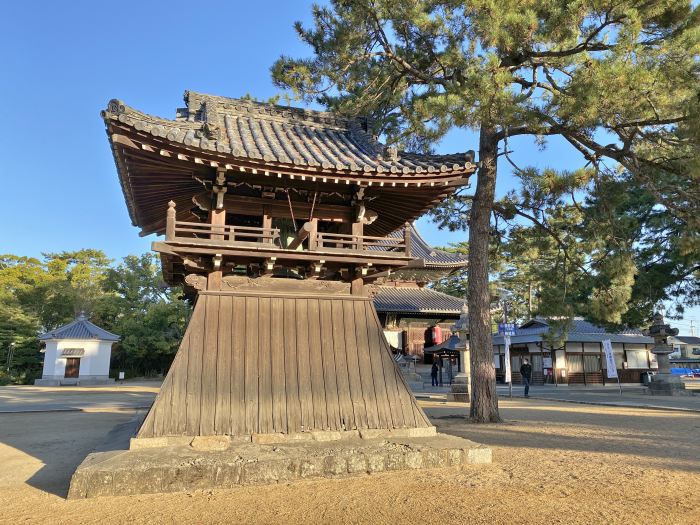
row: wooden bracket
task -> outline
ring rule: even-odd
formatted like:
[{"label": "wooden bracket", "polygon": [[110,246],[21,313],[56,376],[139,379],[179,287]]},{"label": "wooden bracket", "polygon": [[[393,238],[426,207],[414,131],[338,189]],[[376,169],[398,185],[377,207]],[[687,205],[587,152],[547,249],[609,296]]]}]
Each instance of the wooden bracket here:
[{"label": "wooden bracket", "polygon": [[226,183],[226,168],[219,167],[216,171],[216,184],[220,186],[224,186]]},{"label": "wooden bracket", "polygon": [[357,275],[361,275],[362,277],[366,277],[370,268],[371,266],[372,268],[372,263],[367,263],[366,265],[358,266],[355,270]]},{"label": "wooden bracket", "polygon": [[321,277],[324,263],[325,265],[325,260],[319,260],[319,261],[311,263],[309,267],[307,268],[306,273],[306,277],[309,279],[316,279]]},{"label": "wooden bracket", "polygon": [[200,270],[200,271],[208,269],[206,265],[202,261],[201,257],[194,258],[184,257],[183,262],[184,267],[188,270]]},{"label": "wooden bracket", "polygon": [[267,259],[265,259],[263,267],[263,273],[267,274],[273,271],[275,265],[276,257],[271,257]]}]

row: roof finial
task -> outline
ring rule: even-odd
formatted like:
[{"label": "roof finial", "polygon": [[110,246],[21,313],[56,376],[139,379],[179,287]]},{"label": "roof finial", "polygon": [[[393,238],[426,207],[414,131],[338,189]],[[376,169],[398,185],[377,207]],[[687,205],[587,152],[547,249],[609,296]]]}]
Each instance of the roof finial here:
[{"label": "roof finial", "polygon": [[84,310],[81,310],[79,314],[77,319],[81,321],[87,320],[87,316]]}]

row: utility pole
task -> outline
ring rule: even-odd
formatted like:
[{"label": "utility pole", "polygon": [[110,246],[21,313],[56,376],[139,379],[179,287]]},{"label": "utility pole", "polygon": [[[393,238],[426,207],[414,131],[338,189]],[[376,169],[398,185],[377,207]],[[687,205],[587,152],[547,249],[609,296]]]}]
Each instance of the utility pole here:
[{"label": "utility pole", "polygon": [[690,323],[690,335],[694,337],[695,336],[696,336],[695,320],[691,318]]}]

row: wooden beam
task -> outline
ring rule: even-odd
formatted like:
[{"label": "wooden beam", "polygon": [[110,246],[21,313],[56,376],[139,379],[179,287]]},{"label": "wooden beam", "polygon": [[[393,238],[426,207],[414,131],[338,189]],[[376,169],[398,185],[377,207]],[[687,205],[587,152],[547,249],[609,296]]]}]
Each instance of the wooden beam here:
[{"label": "wooden beam", "polygon": [[287,249],[296,250],[302,243],[305,239],[309,237],[310,233],[314,230],[314,225],[310,222],[306,222],[297,233],[296,237],[291,241],[287,247]]}]

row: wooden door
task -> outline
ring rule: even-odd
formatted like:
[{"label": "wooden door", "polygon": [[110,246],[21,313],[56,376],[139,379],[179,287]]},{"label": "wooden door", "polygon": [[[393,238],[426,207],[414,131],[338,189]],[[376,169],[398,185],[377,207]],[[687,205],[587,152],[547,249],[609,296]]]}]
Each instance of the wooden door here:
[{"label": "wooden door", "polygon": [[530,354],[530,362],[532,366],[532,384],[544,384],[543,363],[542,354]]},{"label": "wooden door", "polygon": [[601,359],[600,355],[584,355],[584,371],[586,375],[586,384],[595,383],[603,383],[604,381],[601,366]]},{"label": "wooden door", "polygon": [[65,373],[64,378],[79,378],[80,358],[67,358],[66,360]]}]

